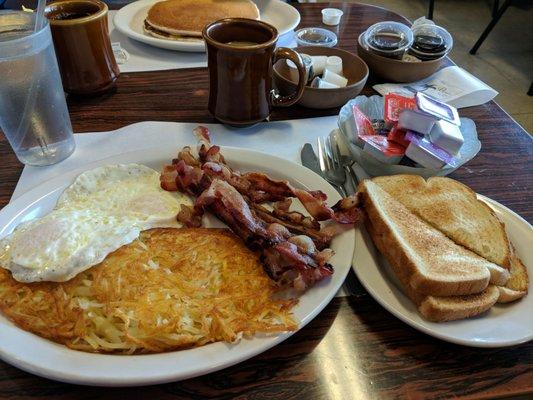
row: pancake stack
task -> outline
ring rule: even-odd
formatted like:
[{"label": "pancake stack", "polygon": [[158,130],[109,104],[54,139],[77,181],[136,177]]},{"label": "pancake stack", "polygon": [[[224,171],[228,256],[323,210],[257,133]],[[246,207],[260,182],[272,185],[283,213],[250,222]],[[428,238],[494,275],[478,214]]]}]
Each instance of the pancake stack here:
[{"label": "pancake stack", "polygon": [[256,5],[250,0],[166,0],[154,4],[150,9],[144,23],[144,29],[147,34],[155,37],[174,40],[197,40],[201,39],[203,28],[208,24],[220,19],[232,17],[259,19],[259,11]]}]

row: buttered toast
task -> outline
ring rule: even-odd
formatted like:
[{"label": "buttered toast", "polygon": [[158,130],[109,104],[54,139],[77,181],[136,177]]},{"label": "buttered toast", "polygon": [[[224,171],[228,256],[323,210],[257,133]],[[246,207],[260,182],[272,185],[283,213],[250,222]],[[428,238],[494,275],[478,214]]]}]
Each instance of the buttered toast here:
[{"label": "buttered toast", "polygon": [[505,285],[509,275],[508,271],[480,257],[474,253],[456,244],[439,231],[422,221],[373,182],[367,180],[360,184],[359,191],[366,215],[365,225],[378,249],[387,259],[403,285],[421,295],[446,296],[453,296],[474,294],[484,291],[490,282],[497,285]]},{"label": "buttered toast", "polygon": [[498,219],[490,207],[483,202],[477,199],[475,192],[466,186],[452,179],[443,177],[432,177],[427,180],[419,176],[413,175],[395,175],[391,176],[376,177],[372,180],[394,198],[423,220],[445,234],[452,240],[490,261],[505,268],[511,268],[511,249],[504,225]]}]

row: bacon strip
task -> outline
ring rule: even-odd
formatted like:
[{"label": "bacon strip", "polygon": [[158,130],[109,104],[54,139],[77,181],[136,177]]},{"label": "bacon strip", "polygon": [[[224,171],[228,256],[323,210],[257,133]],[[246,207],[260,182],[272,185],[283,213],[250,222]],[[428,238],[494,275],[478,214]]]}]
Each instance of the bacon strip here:
[{"label": "bacon strip", "polygon": [[211,204],[216,200],[220,200],[228,214],[224,217],[229,222],[238,224],[244,229],[253,234],[264,234],[264,227],[258,221],[252,213],[248,205],[240,193],[233,187],[226,182],[215,178],[211,183],[208,189],[203,192],[196,200],[195,206],[205,208]]}]

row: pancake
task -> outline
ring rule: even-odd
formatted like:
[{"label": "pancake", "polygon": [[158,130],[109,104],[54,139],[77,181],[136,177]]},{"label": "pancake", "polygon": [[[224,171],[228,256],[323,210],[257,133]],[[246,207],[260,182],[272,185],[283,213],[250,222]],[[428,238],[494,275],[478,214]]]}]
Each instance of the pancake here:
[{"label": "pancake", "polygon": [[112,253],[101,263],[81,273],[67,282],[22,283],[14,280],[9,271],[0,268],[0,310],[11,320],[21,328],[74,349],[91,352],[120,353],[124,354],[160,352],[198,346],[217,341],[233,342],[242,336],[248,337],[258,332],[273,333],[297,329],[297,325],[292,318],[290,310],[297,301],[272,298],[277,291],[276,284],[266,275],[257,254],[247,249],[241,240],[228,230],[199,228],[184,229],[158,228],[142,232],[138,239]]},{"label": "pancake", "polygon": [[250,0],[167,0],[156,3],[151,7],[145,20],[145,32],[151,34],[155,33],[160,36],[162,32],[172,36],[185,37],[201,37],[201,32],[206,25],[219,19],[231,17],[237,17],[255,19],[259,19],[259,11],[256,5]]},{"label": "pancake", "polygon": [[201,43],[203,41],[201,37],[189,36],[173,35],[163,31],[154,28],[148,24],[145,19],[143,26],[143,30],[145,33],[157,38],[178,41],[199,42]]}]

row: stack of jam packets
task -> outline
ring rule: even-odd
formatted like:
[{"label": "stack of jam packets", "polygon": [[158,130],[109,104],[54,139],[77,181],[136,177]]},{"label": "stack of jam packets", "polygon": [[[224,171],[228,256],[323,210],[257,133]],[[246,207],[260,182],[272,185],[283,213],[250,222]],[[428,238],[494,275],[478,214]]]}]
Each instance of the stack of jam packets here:
[{"label": "stack of jam packets", "polygon": [[383,163],[391,164],[413,165],[433,169],[440,169],[447,166],[454,168],[458,166],[457,156],[464,142],[463,136],[460,130],[460,120],[456,109],[419,92],[412,98],[402,96],[392,93],[385,95],[384,114],[384,121],[387,128],[384,136],[382,131],[378,131],[374,128],[372,123],[356,105],[352,106],[352,116],[347,122],[349,130],[355,133],[356,143],[365,152]]}]

